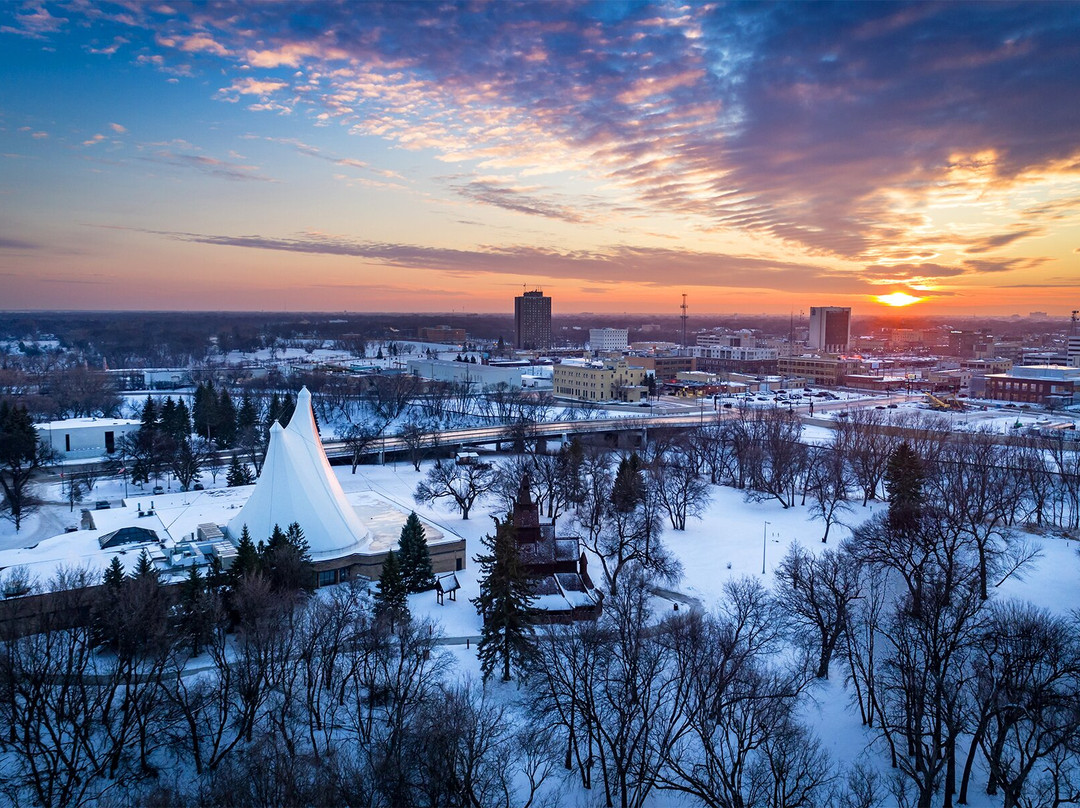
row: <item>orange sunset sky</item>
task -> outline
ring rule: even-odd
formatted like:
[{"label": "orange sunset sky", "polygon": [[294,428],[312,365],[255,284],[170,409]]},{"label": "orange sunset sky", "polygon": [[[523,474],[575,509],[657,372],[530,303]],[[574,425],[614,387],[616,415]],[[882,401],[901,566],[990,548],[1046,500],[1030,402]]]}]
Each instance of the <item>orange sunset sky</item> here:
[{"label": "orange sunset sky", "polygon": [[814,305],[849,305],[864,314],[907,303],[923,315],[1048,312],[1058,316],[1080,306],[1080,9],[1078,3],[350,3],[31,2],[0,4],[0,309],[187,309],[405,311],[508,311],[523,286],[544,288],[560,311],[676,313],[683,292],[696,312],[786,312]]}]

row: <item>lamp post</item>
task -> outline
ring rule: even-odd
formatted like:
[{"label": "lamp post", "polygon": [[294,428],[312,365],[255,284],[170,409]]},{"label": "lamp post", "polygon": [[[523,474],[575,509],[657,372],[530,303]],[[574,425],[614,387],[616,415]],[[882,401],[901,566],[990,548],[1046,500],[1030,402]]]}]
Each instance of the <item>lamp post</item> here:
[{"label": "lamp post", "polygon": [[767,528],[771,523],[765,520],[763,530],[763,551],[762,574],[766,574],[766,552],[767,532]]}]

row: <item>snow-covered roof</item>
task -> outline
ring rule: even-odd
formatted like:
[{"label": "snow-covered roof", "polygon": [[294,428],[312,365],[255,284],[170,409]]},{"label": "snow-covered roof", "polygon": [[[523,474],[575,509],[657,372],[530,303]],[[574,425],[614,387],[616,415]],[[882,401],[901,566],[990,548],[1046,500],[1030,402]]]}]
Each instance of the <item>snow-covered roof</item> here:
[{"label": "snow-covered roof", "polygon": [[254,542],[269,538],[276,524],[284,530],[293,521],[300,525],[310,548],[312,560],[320,561],[349,553],[370,551],[371,535],[348,501],[330,466],[318,435],[309,392],[305,386],[298,395],[295,410],[287,428],[275,423],[270,431],[270,440],[266,458],[252,494],[238,514],[229,521],[228,530],[233,540],[238,539],[245,523]]},{"label": "snow-covered roof", "polygon": [[35,425],[37,429],[50,430],[115,427],[128,426],[141,426],[141,421],[133,419],[112,418],[81,417],[40,423]]}]

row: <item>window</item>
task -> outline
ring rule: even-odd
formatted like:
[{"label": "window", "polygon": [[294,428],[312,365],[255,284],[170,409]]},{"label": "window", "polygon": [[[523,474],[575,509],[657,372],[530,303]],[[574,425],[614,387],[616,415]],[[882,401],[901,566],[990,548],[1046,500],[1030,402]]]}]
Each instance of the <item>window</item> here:
[{"label": "window", "polygon": [[65,434],[65,451],[70,453],[71,449],[71,443],[70,434]]},{"label": "window", "polygon": [[318,586],[328,586],[337,583],[337,578],[338,570],[325,570],[319,572],[318,579]]}]

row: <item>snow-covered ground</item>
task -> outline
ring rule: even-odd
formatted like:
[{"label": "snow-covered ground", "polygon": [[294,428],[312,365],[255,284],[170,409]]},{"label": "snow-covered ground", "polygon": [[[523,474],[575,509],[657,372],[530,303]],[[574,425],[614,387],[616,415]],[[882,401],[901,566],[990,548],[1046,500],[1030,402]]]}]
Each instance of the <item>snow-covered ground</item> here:
[{"label": "snow-covered ground", "polygon": [[[821,550],[822,524],[811,519],[808,507],[783,508],[776,501],[750,502],[736,489],[713,486],[708,507],[700,518],[690,520],[686,532],[665,531],[664,542],[682,562],[684,576],[677,588],[700,601],[705,609],[715,609],[727,581],[749,575],[771,586],[774,571],[790,545],[797,542],[814,551]],[[411,495],[430,464],[426,463],[418,474],[407,461],[381,466],[360,466],[354,475],[348,466],[333,468],[344,490],[353,500],[360,492],[375,491],[406,512],[412,509],[443,532],[465,537],[469,563],[458,575],[461,586],[456,601],[438,605],[433,591],[411,596],[409,605],[414,616],[439,622],[461,677],[480,678],[474,641],[463,642],[480,634],[480,621],[469,599],[478,595],[477,566],[471,559],[481,550],[480,539],[494,528],[491,516],[503,516],[498,500],[490,496],[476,505],[468,521],[442,505],[417,506]],[[1053,535],[1032,536],[1030,540],[1041,548],[1042,556],[1032,564],[1024,579],[1010,578],[994,593],[994,597],[1023,599],[1058,613],[1080,607],[1080,543]],[[873,734],[862,727],[839,675],[816,685],[804,714],[836,761],[851,762],[861,757],[881,763]],[[67,504],[58,504],[60,488],[52,485],[43,493],[54,502],[29,518],[17,536],[9,522],[0,523],[0,549],[33,545],[78,519],[78,507],[71,513]],[[853,528],[883,506],[878,502],[864,508],[855,503],[842,524],[832,527],[828,546],[836,546]],[[124,483],[114,479],[99,482],[89,498],[115,501],[124,495]],[[970,806],[985,808],[1001,803],[973,789]],[[650,805],[669,805],[670,795],[657,794]],[[202,482],[211,490],[215,484],[207,474]],[[507,690],[505,698],[514,698],[509,686],[493,685]],[[225,485],[223,475],[218,474],[217,487]],[[138,496],[129,486],[129,497]],[[1013,412],[1003,417],[1015,419]]]}]

